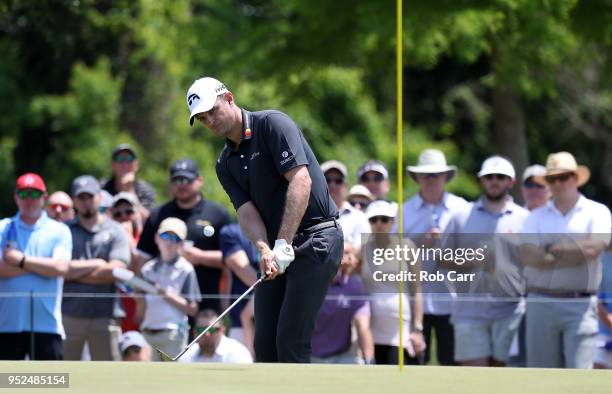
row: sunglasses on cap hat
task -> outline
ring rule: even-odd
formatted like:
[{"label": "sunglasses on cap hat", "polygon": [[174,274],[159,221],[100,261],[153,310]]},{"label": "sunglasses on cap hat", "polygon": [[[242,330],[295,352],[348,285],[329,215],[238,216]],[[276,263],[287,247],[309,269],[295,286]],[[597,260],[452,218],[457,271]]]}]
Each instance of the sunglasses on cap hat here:
[{"label": "sunglasses on cap hat", "polygon": [[31,189],[26,189],[24,190],[17,190],[16,194],[21,200],[28,198],[28,197],[35,200],[41,198],[44,193],[43,191]]},{"label": "sunglasses on cap hat", "polygon": [[370,223],[374,224],[378,222],[385,224],[389,223],[392,219],[392,218],[385,216],[373,216],[375,217],[371,217],[369,220]]},{"label": "sunglasses on cap hat", "polygon": [[171,232],[164,232],[159,235],[161,239],[165,241],[169,241],[175,243],[180,243],[181,241],[180,237],[177,235]]},{"label": "sunglasses on cap hat", "polygon": [[332,184],[340,185],[344,183],[344,178],[338,177],[325,177],[326,179],[327,184]]},{"label": "sunglasses on cap hat", "polygon": [[184,177],[175,177],[177,178],[173,178],[171,182],[174,184],[179,185],[185,185],[193,183],[195,179],[191,179]]},{"label": "sunglasses on cap hat", "polygon": [[70,206],[63,204],[55,203],[49,205],[49,208],[54,211],[60,210],[62,212],[66,212],[70,210],[71,208]]},{"label": "sunglasses on cap hat", "polygon": [[369,176],[365,174],[360,177],[360,181],[363,182],[381,182],[385,179],[384,178],[383,174],[377,173]]},{"label": "sunglasses on cap hat", "polygon": [[350,205],[356,208],[360,207],[363,209],[367,208],[370,202],[366,200],[350,200],[348,201]]},{"label": "sunglasses on cap hat", "polygon": [[524,181],[523,186],[524,188],[529,189],[544,189],[545,187],[546,186],[534,182],[532,178],[528,178],[528,179]]},{"label": "sunglasses on cap hat", "polygon": [[[213,334],[217,333],[220,329],[220,327],[211,327],[207,332],[207,334]],[[198,326],[196,328],[197,333],[200,334],[206,330],[206,327]]]},{"label": "sunglasses on cap hat", "polygon": [[564,173],[566,174],[550,175],[544,177],[544,178],[546,182],[552,184],[558,181],[562,183],[567,181],[569,179],[574,176],[574,173]]},{"label": "sunglasses on cap hat", "polygon": [[129,163],[133,162],[136,158],[134,154],[128,153],[127,155],[123,155],[119,153],[113,157],[113,161],[118,163],[122,163],[126,162]]},{"label": "sunglasses on cap hat", "polygon": [[132,216],[135,212],[135,210],[131,208],[128,208],[124,210],[115,210],[113,213],[113,217],[114,219],[118,219],[124,216]]}]

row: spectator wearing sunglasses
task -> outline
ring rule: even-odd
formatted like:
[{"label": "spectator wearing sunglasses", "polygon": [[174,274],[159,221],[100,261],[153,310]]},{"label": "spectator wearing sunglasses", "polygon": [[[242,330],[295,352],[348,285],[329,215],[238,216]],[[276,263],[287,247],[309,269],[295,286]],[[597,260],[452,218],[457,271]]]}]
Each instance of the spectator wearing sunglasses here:
[{"label": "spectator wearing sunglasses", "polygon": [[[446,191],[446,185],[453,179],[457,172],[457,167],[453,165],[448,165],[444,153],[436,149],[426,149],[420,153],[416,166],[407,166],[409,176],[418,184],[419,188],[418,192],[403,204],[403,233],[414,240],[416,244],[430,247],[444,230],[453,214],[469,207],[469,203],[464,199]],[[442,365],[454,365],[454,333],[450,318],[454,294],[443,281],[424,281],[422,285],[423,291],[424,313],[423,327],[416,327],[423,331],[427,346],[423,362],[428,363],[430,356],[429,350],[432,336],[435,331],[437,346],[437,360]],[[423,261],[423,270],[433,274],[440,270],[435,261]]]},{"label": "spectator wearing sunglasses", "polygon": [[339,212],[339,222],[343,230],[345,242],[351,243],[354,249],[354,253],[358,256],[361,243],[362,234],[366,234],[370,232],[370,226],[366,217],[363,212],[353,207],[345,198],[347,191],[347,167],[342,163],[335,160],[330,160],[321,164],[321,170],[322,170],[332,199],[338,208]]},{"label": "spectator wearing sunglasses", "polygon": [[[416,363],[419,356],[425,349],[425,342],[422,334],[423,314],[422,293],[419,280],[420,261],[410,267],[410,272],[416,276],[416,280],[410,281],[405,292],[401,294],[403,309],[403,328],[402,337],[403,343],[400,344],[400,331],[398,326],[399,304],[398,283],[393,281],[381,279],[375,275],[375,271],[381,271],[386,274],[397,274],[400,270],[400,262],[395,259],[386,261],[381,265],[375,265],[372,258],[375,249],[393,249],[398,245],[397,238],[391,233],[397,214],[397,204],[382,200],[378,200],[371,203],[366,210],[366,215],[371,225],[371,235],[362,247],[362,257],[361,274],[366,291],[370,294],[371,320],[371,329],[375,345],[374,349],[376,364],[398,364],[399,346],[403,349],[405,363]],[[414,248],[414,243],[405,238],[404,245]]]},{"label": "spectator wearing sunglasses", "polygon": [[573,155],[567,152],[559,152],[548,155],[545,175],[533,177],[536,182],[548,185],[553,198],[545,205],[532,211],[524,224],[523,231],[526,240],[522,252],[525,276],[527,281],[528,297],[526,324],[527,362],[528,367],[563,368],[591,368],[595,348],[597,344],[597,301],[596,294],[602,278],[602,254],[610,243],[611,215],[608,207],[585,197],[578,189],[587,183],[590,177],[590,171],[586,166],[578,165]]},{"label": "spectator wearing sunglasses", "polygon": [[[198,346],[192,346],[179,361],[186,362],[221,363],[228,364],[245,364],[254,362],[247,348],[238,341],[225,335],[225,327],[220,320],[204,334],[198,341]],[[198,314],[193,332],[194,337],[200,334],[214,322],[219,317],[215,311],[209,309],[202,311]]]},{"label": "spectator wearing sunglasses", "polygon": [[[121,333],[120,320],[125,316],[120,300],[116,297],[117,291],[112,273],[113,268],[124,268],[130,264],[130,252],[127,234],[119,224],[99,212],[101,198],[99,181],[91,175],[81,175],[73,181],[71,191],[77,215],[75,219],[68,224],[72,234],[73,243],[72,258],[64,287],[64,297],[62,303],[63,318],[66,329],[65,356],[66,360],[81,360],[84,344],[88,344],[92,360],[119,361],[118,342]],[[83,294],[95,294],[96,298],[82,297]],[[98,297],[101,293],[108,297]]]},{"label": "spectator wearing sunglasses", "polygon": [[137,196],[140,203],[141,214],[145,220],[155,205],[155,192],[151,185],[145,181],[137,178],[136,174],[139,168],[139,164],[135,150],[130,144],[120,144],[112,150],[111,159],[112,177],[104,182],[102,189],[106,190],[113,196],[120,192],[130,192]]},{"label": "spectator wearing sunglasses", "polygon": [[368,160],[357,170],[357,176],[359,183],[368,189],[375,199],[386,199],[390,189],[389,174],[387,169],[382,162],[375,160]]},{"label": "spectator wearing sunglasses", "polygon": [[349,190],[347,200],[351,206],[355,208],[360,211],[365,212],[367,207],[374,199],[373,195],[370,192],[365,186],[358,184],[352,186]]},{"label": "spectator wearing sunglasses", "polygon": [[[19,211],[14,217],[0,220],[0,360],[23,360],[28,356],[30,360],[60,360],[64,357],[62,339],[65,335],[60,310],[60,303],[64,276],[67,272],[72,248],[72,239],[69,229],[65,224],[49,219],[44,209],[46,194],[46,187],[42,177],[33,173],[26,173],[17,178],[14,199]],[[29,297],[32,292],[36,293],[34,297]]]},{"label": "spectator wearing sunglasses", "polygon": [[527,210],[515,203],[509,193],[515,182],[515,171],[511,161],[499,156],[491,156],[484,161],[477,175],[484,194],[476,201],[465,209],[455,213],[447,225],[442,236],[442,248],[456,250],[469,248],[473,249],[482,248],[487,250],[484,261],[463,262],[459,263],[449,262],[447,266],[456,272],[473,274],[473,280],[455,282],[454,286],[457,293],[450,320],[454,324],[455,342],[455,360],[465,366],[505,366],[509,359],[511,345],[517,331],[525,309],[523,295],[525,290],[520,261],[517,255],[506,254],[506,240],[512,240],[508,234],[519,234],[528,214]]},{"label": "spectator wearing sunglasses", "polygon": [[538,164],[527,167],[523,173],[521,190],[523,198],[525,202],[525,208],[531,211],[539,207],[546,205],[550,197],[550,190],[546,184],[535,182],[534,177],[539,176],[544,176],[546,172],[546,168]]},{"label": "spectator wearing sunglasses", "polygon": [[46,207],[45,209],[49,217],[58,221],[65,223],[73,219],[74,217],[73,201],[68,194],[62,191],[56,191],[49,196]]},{"label": "spectator wearing sunglasses", "polygon": [[[192,242],[193,246],[183,247],[183,254],[188,261],[194,265],[201,293],[215,296],[219,294],[222,270],[226,268],[223,264],[219,238],[221,228],[232,222],[229,213],[223,206],[205,198],[201,191],[204,186],[204,180],[199,171],[197,164],[192,159],[179,159],[173,163],[170,169],[170,189],[174,199],[154,209],[145,224],[138,245],[138,253],[149,259],[158,255],[159,251],[154,239],[160,224],[165,218],[174,217],[181,219],[187,224],[187,240]],[[220,312],[220,303],[218,298],[206,298],[201,301],[200,309],[214,309]]]},{"label": "spectator wearing sunglasses", "polygon": [[[177,354],[187,345],[188,331],[188,316],[196,316],[200,299],[200,290],[194,268],[185,258],[180,255],[180,251],[187,236],[187,226],[183,221],[177,218],[171,217],[163,220],[160,224],[155,236],[155,240],[160,252],[159,257],[149,261],[142,267],[141,273],[143,278],[157,287],[160,292],[156,295],[147,294],[144,298],[137,298],[137,321],[143,320],[140,327],[143,334],[148,343],[168,354]],[[156,352],[152,357],[153,361],[162,361]]]}]

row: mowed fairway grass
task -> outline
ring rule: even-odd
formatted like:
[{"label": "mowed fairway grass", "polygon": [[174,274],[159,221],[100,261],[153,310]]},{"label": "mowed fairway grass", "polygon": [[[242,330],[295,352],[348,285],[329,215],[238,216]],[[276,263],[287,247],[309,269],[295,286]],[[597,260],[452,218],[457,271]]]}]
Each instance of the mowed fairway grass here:
[{"label": "mowed fairway grass", "polygon": [[[192,393],[246,393],[250,394],[351,393],[385,394],[392,393],[491,393],[495,394],[510,393],[581,393],[612,393],[612,371],[587,371],[569,370],[438,367],[407,367],[400,373],[397,367],[276,364],[235,365],[164,363],[70,362],[4,362],[0,363],[0,373],[70,373],[70,389],[52,389],[51,393],[87,394],[94,393],[115,394]],[[44,389],[9,390],[18,393],[33,393],[49,392]],[[1,388],[0,393],[10,391]]]}]

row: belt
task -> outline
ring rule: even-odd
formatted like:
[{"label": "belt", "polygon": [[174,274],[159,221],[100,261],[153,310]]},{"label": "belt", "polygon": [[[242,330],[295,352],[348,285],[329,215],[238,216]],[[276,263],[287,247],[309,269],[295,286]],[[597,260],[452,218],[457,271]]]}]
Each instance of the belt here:
[{"label": "belt", "polygon": [[336,217],[332,217],[323,220],[323,221],[315,225],[306,228],[297,233],[294,237],[294,241],[298,240],[304,237],[312,234],[318,231],[329,228],[334,227],[338,227],[337,219]]},{"label": "belt", "polygon": [[555,298],[586,298],[595,295],[595,292],[581,291],[558,291],[546,289],[538,288],[531,288],[528,292],[542,295]]}]

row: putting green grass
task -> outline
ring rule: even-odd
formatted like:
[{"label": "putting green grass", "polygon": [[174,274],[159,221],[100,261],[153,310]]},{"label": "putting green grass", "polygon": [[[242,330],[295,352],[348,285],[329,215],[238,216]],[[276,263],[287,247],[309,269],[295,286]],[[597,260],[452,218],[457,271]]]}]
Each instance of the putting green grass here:
[{"label": "putting green grass", "polygon": [[[611,393],[612,371],[594,371],[536,369],[433,367],[407,367],[400,373],[396,367],[276,364],[235,365],[164,363],[71,362],[0,362],[0,373],[70,373],[70,389],[52,389],[51,393],[90,394],[96,393],[117,394],[242,393],[253,394],[348,393],[352,394],[363,393],[374,394],[405,393],[490,393],[494,394],[513,393],[563,393]],[[37,393],[48,392],[42,389],[10,390],[19,394],[32,392]],[[1,388],[0,393],[9,391]]]}]

